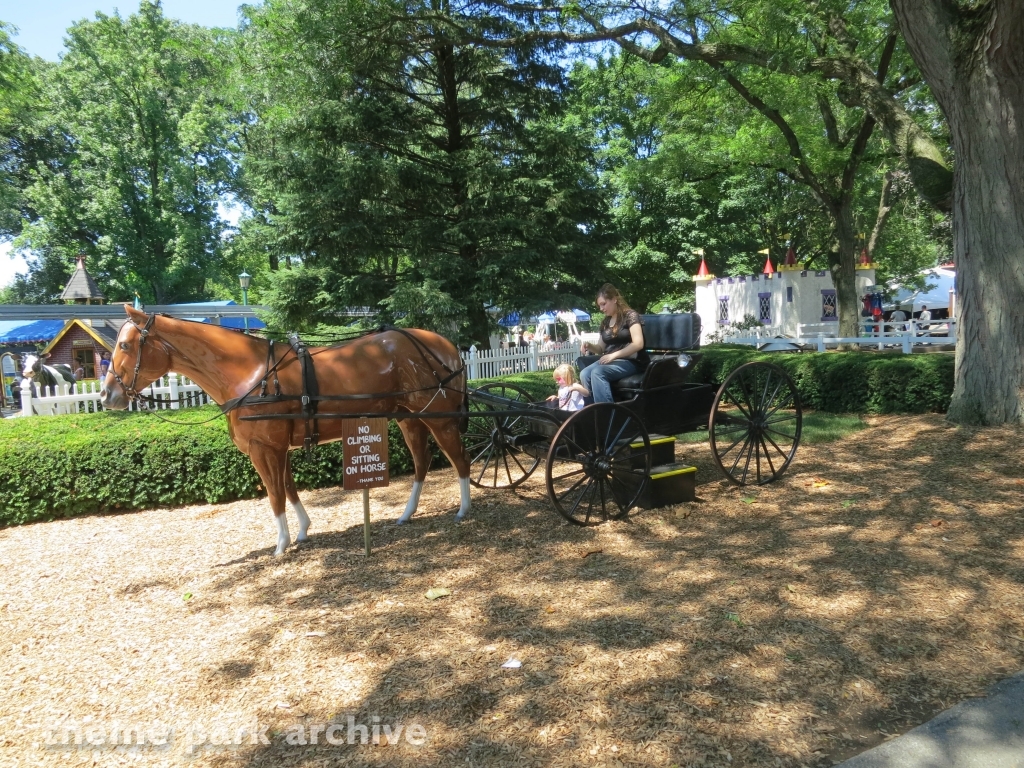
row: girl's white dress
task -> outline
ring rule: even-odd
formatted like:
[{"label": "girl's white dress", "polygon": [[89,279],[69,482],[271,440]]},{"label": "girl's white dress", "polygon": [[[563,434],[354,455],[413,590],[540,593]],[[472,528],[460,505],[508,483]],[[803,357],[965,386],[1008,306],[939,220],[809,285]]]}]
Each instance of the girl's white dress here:
[{"label": "girl's white dress", "polygon": [[580,411],[585,405],[582,394],[576,390],[571,390],[569,386],[565,386],[558,389],[558,402],[560,410],[571,411]]}]

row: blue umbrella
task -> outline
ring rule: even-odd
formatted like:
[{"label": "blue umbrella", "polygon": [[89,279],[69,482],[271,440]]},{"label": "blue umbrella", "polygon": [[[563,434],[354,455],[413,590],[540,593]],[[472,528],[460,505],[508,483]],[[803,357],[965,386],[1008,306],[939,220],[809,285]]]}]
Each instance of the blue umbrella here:
[{"label": "blue umbrella", "polygon": [[498,321],[498,325],[505,327],[512,327],[521,324],[521,312],[512,312],[507,315]]},{"label": "blue umbrella", "polygon": [[550,323],[556,322],[556,315],[553,311],[549,311],[539,316],[536,319],[537,323],[545,324]]},{"label": "blue umbrella", "polygon": [[591,320],[591,315],[579,309],[572,309],[573,312],[577,320],[582,322]]}]

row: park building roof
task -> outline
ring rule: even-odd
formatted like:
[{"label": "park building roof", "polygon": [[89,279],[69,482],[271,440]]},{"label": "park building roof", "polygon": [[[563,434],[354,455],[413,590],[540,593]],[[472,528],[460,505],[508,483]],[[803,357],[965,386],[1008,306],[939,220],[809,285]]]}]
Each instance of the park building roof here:
[{"label": "park building roof", "polygon": [[86,255],[82,254],[77,257],[77,267],[59,298],[66,303],[87,304],[97,303],[101,304],[105,302],[105,297],[94,280],[88,273],[85,267]]}]

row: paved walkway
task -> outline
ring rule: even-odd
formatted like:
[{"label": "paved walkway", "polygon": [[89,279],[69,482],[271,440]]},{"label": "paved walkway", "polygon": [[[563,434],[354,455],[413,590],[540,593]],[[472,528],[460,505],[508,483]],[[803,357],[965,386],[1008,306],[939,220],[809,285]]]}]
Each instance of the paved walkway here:
[{"label": "paved walkway", "polygon": [[899,737],[839,764],[839,768],[1024,768],[1024,671],[991,687],[987,697],[969,700],[953,707],[924,724]]}]

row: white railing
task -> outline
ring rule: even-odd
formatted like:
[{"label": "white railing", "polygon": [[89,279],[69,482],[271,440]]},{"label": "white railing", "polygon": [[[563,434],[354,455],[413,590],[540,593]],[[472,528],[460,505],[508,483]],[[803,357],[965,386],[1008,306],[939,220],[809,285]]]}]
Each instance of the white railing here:
[{"label": "white railing", "polygon": [[726,343],[738,343],[742,344],[755,343],[759,343],[763,341],[785,335],[781,326],[772,326],[767,325],[756,328],[738,330],[727,327],[722,333],[722,340]]},{"label": "white railing", "polygon": [[818,352],[843,344],[876,347],[880,350],[900,348],[903,353],[910,354],[915,346],[935,344],[954,344],[956,339],[956,318],[923,322],[916,320],[877,323],[868,321],[859,323],[862,335],[855,337],[841,337],[837,335],[838,323],[798,324],[796,337],[786,336],[779,328],[769,327],[738,332],[737,336],[729,336],[724,339],[727,343],[745,344],[757,346],[780,336],[793,344],[814,346]]},{"label": "white railing", "polygon": [[505,349],[479,350],[474,346],[461,356],[467,368],[469,380],[498,377],[509,374],[530,371],[551,370],[563,363],[574,363],[581,353],[581,345],[579,339],[574,341],[542,345],[532,343],[528,346],[518,346]]},{"label": "white railing", "polygon": [[[50,415],[97,412],[103,410],[100,404],[100,387],[98,381],[76,383],[63,392],[54,387],[40,387],[27,378],[21,381],[21,416]],[[161,402],[144,402],[142,410],[163,409],[175,409],[200,406],[213,402],[198,385],[183,376],[171,373],[141,391],[142,395],[156,399]],[[141,410],[136,402],[131,402],[129,410]]]}]

